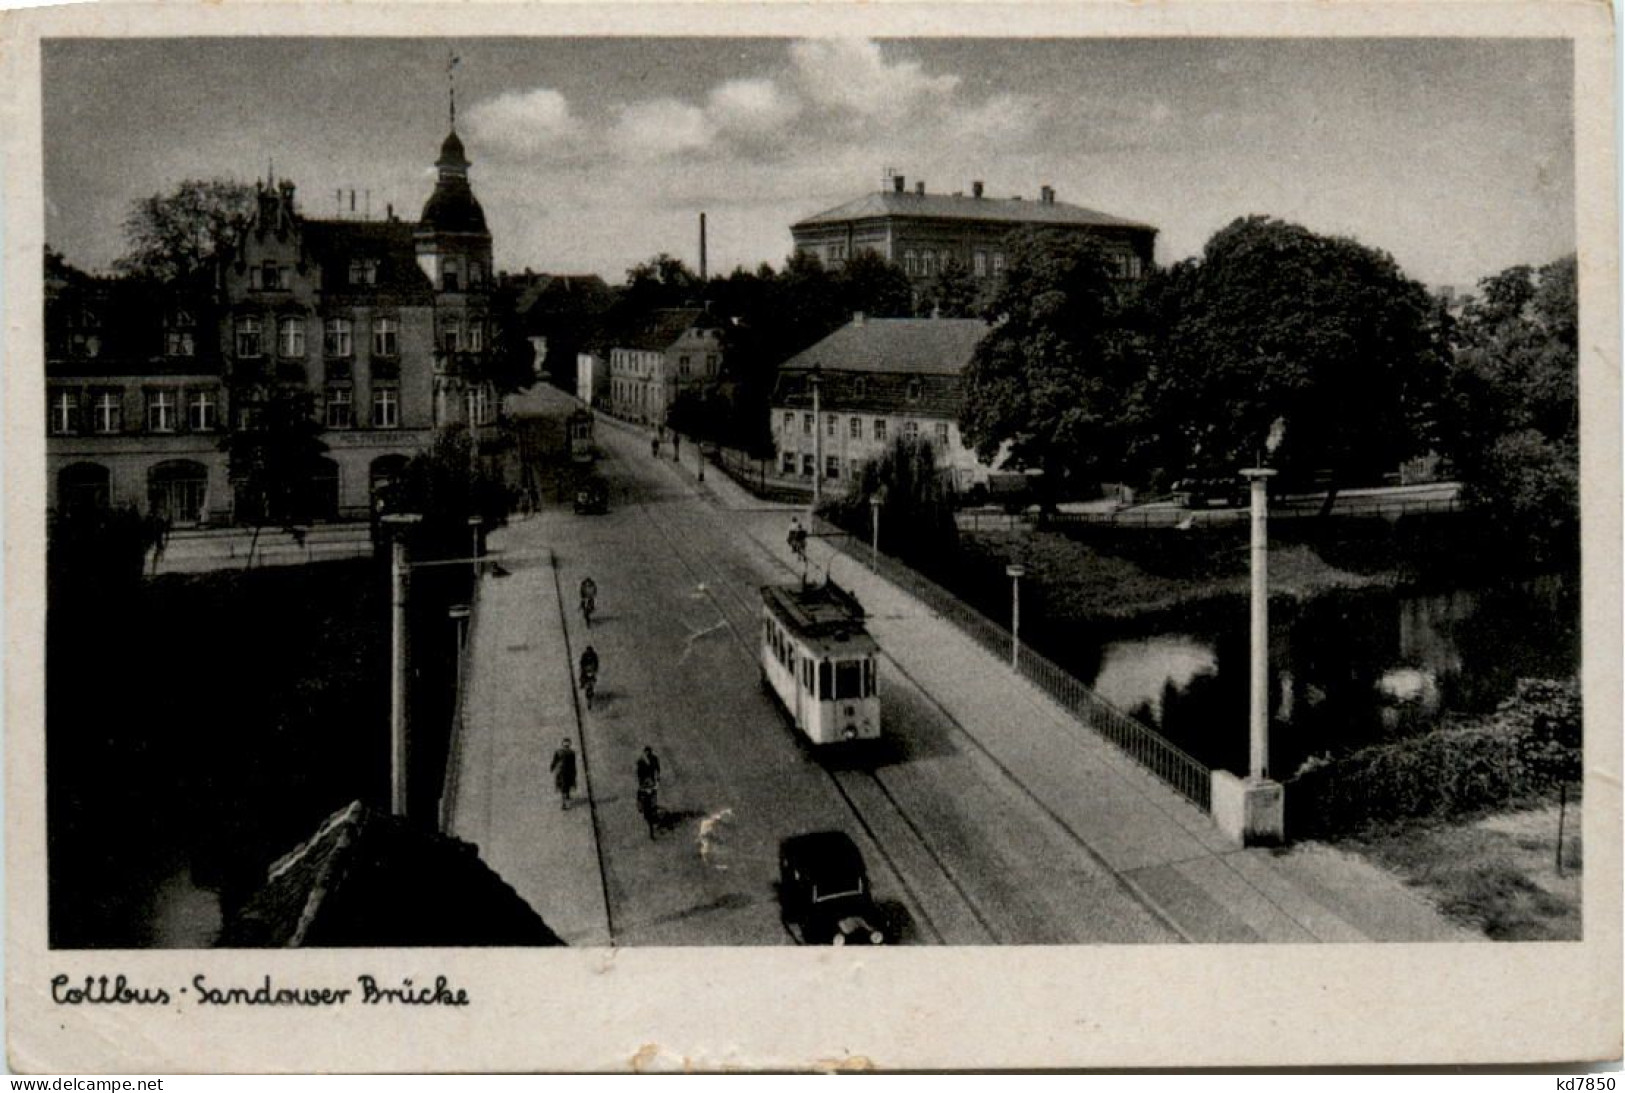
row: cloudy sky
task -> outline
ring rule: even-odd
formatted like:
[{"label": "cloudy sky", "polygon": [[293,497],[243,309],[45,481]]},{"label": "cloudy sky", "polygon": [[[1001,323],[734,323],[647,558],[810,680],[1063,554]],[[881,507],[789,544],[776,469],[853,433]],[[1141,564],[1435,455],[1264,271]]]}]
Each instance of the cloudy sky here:
[{"label": "cloudy sky", "polygon": [[338,188],[414,219],[433,185],[432,162],[447,129],[446,56],[455,50],[459,123],[501,268],[599,273],[618,282],[628,266],[663,250],[697,262],[697,213],[708,213],[712,271],[779,261],[791,249],[789,223],[880,187],[889,167],[937,192],[966,191],[979,178],[992,196],[1034,196],[1049,183],[1063,200],[1159,226],[1158,262],[1183,259],[1234,216],[1262,212],[1387,249],[1418,280],[1463,286],[1510,264],[1544,262],[1574,248],[1572,65],[1565,41],[928,40],[786,39],[214,40],[48,41],[44,56],[47,240],[80,266],[104,268],[121,250],[120,223],[131,201],[188,177],[263,177],[269,166],[297,183],[306,215],[332,215]]}]

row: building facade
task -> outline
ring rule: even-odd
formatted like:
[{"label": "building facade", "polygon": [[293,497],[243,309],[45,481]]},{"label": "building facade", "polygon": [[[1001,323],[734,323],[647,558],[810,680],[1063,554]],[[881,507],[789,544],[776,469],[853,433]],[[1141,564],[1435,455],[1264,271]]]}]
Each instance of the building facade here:
[{"label": "building facade", "polygon": [[770,409],[777,475],[781,480],[809,485],[816,474],[831,484],[857,480],[865,464],[879,457],[897,438],[930,441],[940,468],[950,476],[955,490],[965,492],[986,485],[991,468],[964,444],[957,421],[963,402],[963,371],[988,328],[980,319],[877,319],[856,316],[850,323],[782,365]]},{"label": "building facade", "polygon": [[1000,276],[1008,259],[1007,240],[1012,231],[1024,228],[1041,228],[1092,237],[1104,246],[1120,278],[1131,280],[1144,276],[1152,267],[1157,228],[1057,200],[1053,187],[1042,186],[1037,200],[986,197],[982,182],[973,182],[971,193],[929,194],[921,181],[910,192],[902,175],[891,176],[890,186],[802,220],[791,227],[796,251],[817,256],[827,268],[838,268],[861,249],[875,252],[901,267],[919,287],[954,262],[980,280]]},{"label": "building facade", "polygon": [[[665,425],[669,411],[681,393],[706,391],[718,382],[722,361],[721,326],[701,308],[656,309],[627,327],[605,335],[600,351],[608,363],[608,395],[610,412],[624,419],[650,425]],[[589,359],[589,369],[592,349],[582,354]]]},{"label": "building facade", "polygon": [[229,475],[222,439],[231,431],[257,428],[265,403],[281,389],[311,394],[327,451],[312,490],[319,519],[368,515],[375,490],[430,444],[437,429],[458,423],[489,431],[499,415],[495,391],[479,377],[490,342],[490,235],[468,183],[464,148],[454,131],[442,145],[436,186],[419,221],[319,220],[301,215],[292,182],[260,183],[253,218],[230,250],[219,256],[212,276],[190,284],[158,287],[117,279],[88,277],[61,266],[47,277],[47,455],[50,507],[132,505],[178,526],[233,522],[246,514]]}]

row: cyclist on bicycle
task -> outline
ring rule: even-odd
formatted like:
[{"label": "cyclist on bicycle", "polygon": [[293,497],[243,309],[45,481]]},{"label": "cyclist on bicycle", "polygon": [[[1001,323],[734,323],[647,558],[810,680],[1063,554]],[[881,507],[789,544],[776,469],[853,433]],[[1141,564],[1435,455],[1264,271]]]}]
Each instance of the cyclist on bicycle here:
[{"label": "cyclist on bicycle", "polygon": [[579,591],[581,613],[587,626],[590,627],[592,614],[595,612],[596,584],[590,576],[582,580]]},{"label": "cyclist on bicycle", "polygon": [[599,665],[598,655],[592,646],[588,645],[581,654],[579,665],[579,682],[585,697],[587,708],[592,708]]}]

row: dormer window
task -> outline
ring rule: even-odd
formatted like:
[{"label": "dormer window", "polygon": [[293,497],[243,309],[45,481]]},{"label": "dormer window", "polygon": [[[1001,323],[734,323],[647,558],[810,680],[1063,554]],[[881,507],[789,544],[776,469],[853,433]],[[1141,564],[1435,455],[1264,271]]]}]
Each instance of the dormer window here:
[{"label": "dormer window", "polygon": [[165,347],[166,355],[172,357],[191,357],[195,355],[195,322],[188,312],[181,310],[172,314],[165,333]]},{"label": "dormer window", "polygon": [[82,308],[74,315],[72,327],[70,331],[70,354],[75,357],[84,358],[94,358],[99,356],[101,343],[99,315],[87,308]]},{"label": "dormer window", "polygon": [[284,287],[281,268],[273,261],[265,261],[259,269],[258,287],[263,290],[279,290]]},{"label": "dormer window", "polygon": [[922,391],[922,385],[920,379],[909,379],[907,387],[907,399],[911,402],[915,402],[920,399]]},{"label": "dormer window", "polygon": [[378,263],[376,259],[366,258],[351,259],[349,267],[349,284],[353,286],[368,286],[377,284],[377,273]]},{"label": "dormer window", "polygon": [[442,268],[442,285],[443,291],[452,292],[460,291],[460,269],[456,259],[446,259]]},{"label": "dormer window", "polygon": [[853,394],[855,398],[863,399],[867,395],[867,385],[865,377],[859,377],[854,381],[853,388]]},{"label": "dormer window", "polygon": [[469,286],[474,287],[483,284],[484,280],[484,271],[483,264],[477,261],[472,261],[469,265],[468,276]]}]

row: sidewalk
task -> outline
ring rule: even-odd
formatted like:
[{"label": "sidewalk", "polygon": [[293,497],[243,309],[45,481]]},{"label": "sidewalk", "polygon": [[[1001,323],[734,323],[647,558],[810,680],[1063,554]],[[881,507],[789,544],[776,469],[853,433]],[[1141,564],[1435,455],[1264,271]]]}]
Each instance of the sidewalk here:
[{"label": "sidewalk", "polygon": [[[1178,933],[1192,942],[1433,941],[1482,939],[1446,920],[1437,910],[1387,872],[1359,858],[1313,842],[1278,850],[1239,848],[1217,829],[1210,817],[1079,722],[1043,692],[909,594],[815,538],[811,549],[816,573],[832,560],[836,579],[855,592],[870,614],[870,628],[892,664],[934,699],[1010,777]],[[725,509],[759,510],[742,521],[759,545],[792,572],[798,572],[784,539],[789,514],[768,514],[735,483],[709,490]]]},{"label": "sidewalk", "polygon": [[[506,577],[483,580],[471,640],[471,666],[462,732],[448,761],[457,765],[452,798],[445,802],[448,833],[476,844],[484,861],[512,885],[553,930],[570,945],[608,946],[610,934],[596,843],[588,769],[578,760],[578,789],[571,808],[562,810],[549,767],[552,754],[566,736],[582,753],[571,669],[552,566],[544,559],[517,564]],[[492,548],[500,550],[509,528],[492,534]]]}]

